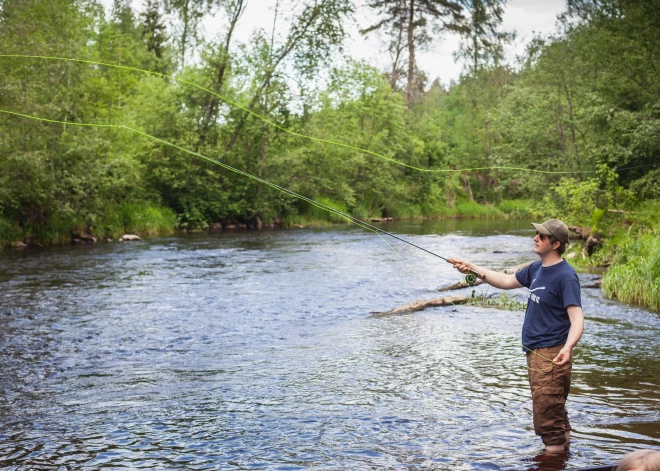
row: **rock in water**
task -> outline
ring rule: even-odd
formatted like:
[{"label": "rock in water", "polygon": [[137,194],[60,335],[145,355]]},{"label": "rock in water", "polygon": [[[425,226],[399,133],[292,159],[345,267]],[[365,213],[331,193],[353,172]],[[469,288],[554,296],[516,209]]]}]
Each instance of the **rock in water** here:
[{"label": "rock in water", "polygon": [[131,234],[126,234],[122,236],[121,240],[126,241],[140,241],[142,240],[139,236]]}]

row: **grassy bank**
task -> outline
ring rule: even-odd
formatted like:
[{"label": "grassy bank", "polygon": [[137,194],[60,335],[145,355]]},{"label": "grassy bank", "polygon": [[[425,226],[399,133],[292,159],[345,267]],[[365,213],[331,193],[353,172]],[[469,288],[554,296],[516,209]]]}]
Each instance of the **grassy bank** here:
[{"label": "grassy bank", "polygon": [[597,249],[591,257],[578,257],[570,262],[578,268],[591,268],[601,266],[610,266],[603,277],[602,290],[607,297],[660,312],[660,203],[650,200],[635,211],[611,215],[608,220],[601,220],[599,226],[593,226],[592,230],[604,237],[603,245]]},{"label": "grassy bank", "polygon": [[458,200],[455,205],[451,206],[442,203],[417,205],[407,204],[394,206],[385,210],[383,216],[392,217],[396,219],[443,218],[480,219],[517,218],[529,217],[532,213],[532,202],[528,200],[504,200],[495,204],[481,204],[474,201],[466,200]]},{"label": "grassy bank", "polygon": [[[423,204],[419,205],[404,203],[396,204],[384,209],[371,209],[361,206],[351,209],[327,198],[317,198],[318,202],[324,205],[368,222],[371,218],[379,218],[390,217],[396,220],[419,219],[502,219],[531,217],[534,213],[532,201],[528,200],[504,200],[496,204],[482,204],[472,201],[458,201],[453,207],[442,204]],[[283,226],[288,227],[299,225],[316,227],[349,222],[346,218],[306,203],[301,203],[297,213],[286,215],[281,218]]]},{"label": "grassy bank", "polygon": [[115,238],[127,233],[135,234],[143,236],[151,236],[173,232],[177,225],[177,216],[172,210],[149,202],[126,202],[107,211],[96,221],[93,227],[94,232],[101,236]]},{"label": "grassy bank", "polygon": [[126,202],[120,205],[107,208],[100,216],[86,218],[76,215],[56,214],[44,222],[26,224],[22,227],[0,215],[0,248],[6,248],[19,241],[32,245],[42,246],[63,245],[71,243],[73,233],[81,233],[90,232],[98,238],[116,238],[128,233],[136,234],[142,236],[150,236],[174,232],[177,224],[177,215],[169,209],[154,203],[142,201],[138,202]]},{"label": "grassy bank", "polygon": [[[148,236],[170,233],[177,229],[177,216],[172,210],[150,202],[139,201],[125,203],[107,208],[100,215],[87,219],[76,216],[55,215],[43,224],[32,224],[22,228],[0,215],[0,248],[5,248],[18,241],[25,241],[30,244],[46,246],[67,244],[71,242],[72,232],[90,231],[98,238],[117,238],[126,233]],[[401,204],[384,210],[377,210],[358,207],[351,210],[343,205],[326,198],[317,198],[319,203],[368,222],[370,218],[391,217],[395,219],[449,218],[466,219],[477,219],[522,218],[529,217],[533,214],[531,201],[527,200],[505,200],[496,204],[482,204],[472,201],[458,201],[454,206]],[[299,205],[297,212],[285,215],[281,219],[282,227],[307,226],[317,227],[349,222],[346,218],[332,213],[308,203],[304,202]]]},{"label": "grassy bank", "polygon": [[654,233],[627,235],[619,239],[616,247],[616,251],[613,255],[613,264],[603,278],[602,290],[606,296],[628,303],[643,306],[660,312],[660,234]]}]

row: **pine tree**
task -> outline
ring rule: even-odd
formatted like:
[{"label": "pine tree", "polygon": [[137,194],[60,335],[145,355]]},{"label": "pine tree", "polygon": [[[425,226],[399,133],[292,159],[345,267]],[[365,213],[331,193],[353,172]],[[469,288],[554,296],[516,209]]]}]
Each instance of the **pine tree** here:
[{"label": "pine tree", "polygon": [[143,18],[143,23],[142,35],[148,50],[154,54],[159,59],[163,59],[163,55],[168,38],[165,32],[166,28],[160,10],[160,4],[158,0],[147,0],[146,11],[142,14]]},{"label": "pine tree", "polygon": [[435,37],[444,32],[449,31],[467,32],[468,28],[463,12],[463,5],[454,1],[442,0],[373,0],[368,3],[369,7],[377,12],[381,18],[379,22],[363,30],[363,35],[373,31],[386,29],[393,37],[399,37],[400,32],[404,29],[406,36],[406,45],[408,54],[406,97],[409,109],[413,106],[415,93],[415,54],[417,50],[429,44]]}]

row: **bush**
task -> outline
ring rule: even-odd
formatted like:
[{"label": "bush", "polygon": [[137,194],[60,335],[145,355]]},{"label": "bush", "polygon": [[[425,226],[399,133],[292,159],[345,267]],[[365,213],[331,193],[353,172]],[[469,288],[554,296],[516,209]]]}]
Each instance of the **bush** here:
[{"label": "bush", "polygon": [[172,232],[176,226],[177,221],[177,217],[174,212],[169,209],[150,202],[139,201],[141,202],[126,202],[120,205],[112,207],[103,214],[92,229],[99,236],[119,237],[126,233],[134,233],[142,235],[154,235]]},{"label": "bush", "polygon": [[514,199],[512,200],[502,200],[501,202],[497,203],[496,207],[502,212],[510,216],[517,218],[530,218],[533,214],[532,207],[533,209],[533,201],[525,199]]},{"label": "bush", "polygon": [[629,233],[617,243],[613,264],[603,278],[602,290],[606,296],[617,299],[623,302],[640,305],[660,312],[660,240],[657,234],[651,233],[636,235]]},{"label": "bush", "polygon": [[21,231],[13,224],[8,220],[1,216],[0,217],[0,249],[4,248],[8,246],[13,242],[20,240],[21,236]]}]

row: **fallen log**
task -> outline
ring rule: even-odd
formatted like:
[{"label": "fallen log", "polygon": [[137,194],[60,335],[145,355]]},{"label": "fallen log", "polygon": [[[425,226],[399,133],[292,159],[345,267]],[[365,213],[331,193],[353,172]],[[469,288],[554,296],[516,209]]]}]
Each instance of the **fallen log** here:
[{"label": "fallen log", "polygon": [[[457,282],[451,285],[443,287],[437,290],[441,292],[460,289],[476,286],[483,283],[483,280],[478,279],[475,283],[469,284],[464,281]],[[513,274],[534,262],[532,261],[526,262],[510,268],[503,270],[502,273],[509,274]]]},{"label": "fallen log", "polygon": [[477,279],[477,281],[471,284],[469,284],[465,281],[460,281],[453,284],[438,289],[439,292],[441,292],[460,289],[469,287],[473,287],[479,285],[483,283],[483,280]]},{"label": "fallen log", "polygon": [[389,311],[383,312],[372,312],[372,316],[383,316],[403,314],[419,311],[431,307],[436,307],[461,304],[467,303],[470,298],[466,296],[452,296],[448,297],[415,301],[395,308]]},{"label": "fallen log", "polygon": [[584,240],[588,239],[592,232],[590,228],[588,228],[577,226],[568,226],[568,228],[578,236],[578,239]]}]

